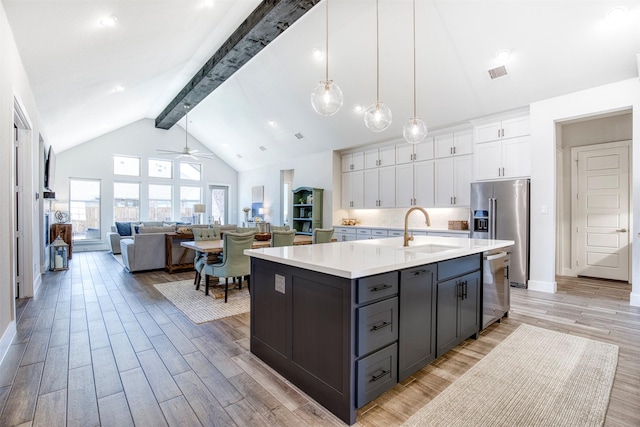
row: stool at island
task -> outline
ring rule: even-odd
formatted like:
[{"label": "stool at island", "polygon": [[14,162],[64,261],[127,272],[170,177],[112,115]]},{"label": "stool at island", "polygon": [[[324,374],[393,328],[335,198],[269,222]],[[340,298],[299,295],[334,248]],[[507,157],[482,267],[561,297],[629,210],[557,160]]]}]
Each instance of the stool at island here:
[{"label": "stool at island", "polygon": [[69,269],[68,268],[69,245],[64,241],[60,235],[59,235],[50,246],[50,254],[49,269],[53,271],[65,270]]}]

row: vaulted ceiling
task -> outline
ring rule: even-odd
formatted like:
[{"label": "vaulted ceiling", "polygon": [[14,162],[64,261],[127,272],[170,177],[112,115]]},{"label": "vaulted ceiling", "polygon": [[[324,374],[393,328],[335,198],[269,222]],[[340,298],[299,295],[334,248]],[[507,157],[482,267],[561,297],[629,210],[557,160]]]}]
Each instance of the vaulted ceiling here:
[{"label": "vaulted ceiling", "polygon": [[[228,0],[134,1],[2,0],[51,143],[59,152],[143,118],[155,119],[260,2],[255,0]],[[313,49],[325,50],[325,4],[323,0],[190,111],[189,132],[228,164],[241,172],[305,153],[344,148],[401,138],[403,124],[413,115],[411,0],[380,0],[380,99],[391,107],[394,122],[385,132],[373,133],[365,128],[362,115],[354,110],[354,104],[367,105],[376,99],[375,0],[329,0],[329,76],[343,89],[344,105],[334,117],[317,116],[310,104],[310,93],[324,76],[325,62],[314,55]],[[637,56],[640,52],[640,0],[417,0],[417,114],[434,130],[472,119],[526,106],[535,101],[638,76]],[[511,50],[507,76],[491,80],[487,70],[500,65],[493,55],[500,49]],[[615,24],[604,21],[606,12],[616,5],[627,6],[625,19]],[[114,27],[100,25],[100,18],[114,14],[118,18]],[[182,148],[182,141],[176,141],[176,149]]]}]

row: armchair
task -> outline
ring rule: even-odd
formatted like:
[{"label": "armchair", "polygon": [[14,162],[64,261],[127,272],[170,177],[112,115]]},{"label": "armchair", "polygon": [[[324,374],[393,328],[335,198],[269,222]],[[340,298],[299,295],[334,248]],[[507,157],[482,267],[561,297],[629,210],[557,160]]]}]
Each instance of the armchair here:
[{"label": "armchair", "polygon": [[[203,252],[196,251],[194,261],[194,267],[196,271],[196,276],[194,280],[194,285],[196,285],[196,289],[199,289],[201,278],[201,273],[204,265],[221,261],[218,256],[213,254],[209,255]],[[211,228],[194,228],[192,229],[195,242],[196,241],[213,240],[220,240],[219,229]]]},{"label": "armchair", "polygon": [[322,229],[314,228],[312,236],[312,244],[321,243],[329,243],[332,241],[334,230],[333,228],[327,229]]},{"label": "armchair", "polygon": [[[242,277],[247,275],[247,285],[250,286],[250,258],[244,254],[244,250],[252,248],[255,232],[251,231],[246,233],[240,233],[226,232],[223,236],[223,262],[215,264],[205,264],[202,271],[205,273],[205,295],[208,295],[210,283],[210,276],[221,277],[225,277],[225,303],[227,302],[228,294],[228,278],[240,277],[240,287],[241,285]],[[198,290],[199,284],[196,288]]]},{"label": "armchair", "polygon": [[296,233],[296,230],[290,230],[286,231],[274,230],[271,234],[271,240],[270,247],[292,246],[293,244]]}]

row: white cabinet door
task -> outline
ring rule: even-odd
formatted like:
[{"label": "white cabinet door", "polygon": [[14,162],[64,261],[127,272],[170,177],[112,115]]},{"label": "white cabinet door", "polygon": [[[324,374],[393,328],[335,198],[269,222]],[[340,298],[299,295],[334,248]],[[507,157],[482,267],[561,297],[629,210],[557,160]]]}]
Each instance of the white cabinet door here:
[{"label": "white cabinet door", "polygon": [[364,176],[362,171],[355,171],[355,172],[342,173],[342,181],[341,190],[342,194],[341,203],[343,209],[358,208],[364,208]]},{"label": "white cabinet door", "polygon": [[401,143],[396,145],[396,157],[395,162],[397,165],[400,164],[413,163],[413,144],[405,143]]},{"label": "white cabinet door", "polygon": [[520,117],[504,120],[502,122],[502,139],[529,135],[530,131],[529,116]]},{"label": "white cabinet door", "polygon": [[358,170],[362,170],[364,167],[364,152],[359,152],[355,153],[346,154],[342,155],[341,160],[342,165],[341,168],[342,172],[346,172]]},{"label": "white cabinet door", "polygon": [[531,175],[530,138],[529,136],[523,136],[502,141],[502,177],[527,177]]},{"label": "white cabinet door", "polygon": [[389,166],[387,167],[382,167],[378,169],[378,207],[395,207],[395,166]]},{"label": "white cabinet door", "polygon": [[456,157],[454,159],[454,181],[455,185],[454,202],[454,206],[470,206],[470,187],[473,177],[473,156],[469,155]]},{"label": "white cabinet door", "polygon": [[364,151],[364,165],[365,169],[369,169],[378,167],[378,149],[376,148]]},{"label": "white cabinet door", "polygon": [[451,207],[453,204],[454,188],[453,175],[454,161],[453,156],[435,160],[435,205],[438,207]]},{"label": "white cabinet door", "polygon": [[352,167],[351,158],[352,160],[352,155],[350,154],[343,154],[341,157],[341,164],[342,162],[341,170],[343,173],[346,172],[350,172]]},{"label": "white cabinet door", "polygon": [[502,141],[497,141],[477,144],[475,148],[475,180],[485,180],[496,179],[501,176],[502,160]]},{"label": "white cabinet door", "polygon": [[454,137],[452,133],[448,134],[439,135],[434,137],[435,157],[436,159],[453,156],[453,143]]},{"label": "white cabinet door", "polygon": [[419,161],[430,160],[434,158],[434,141],[433,137],[426,137],[424,141],[418,144],[411,144],[407,143],[407,145],[413,145],[414,161]]},{"label": "white cabinet door", "polygon": [[380,148],[378,152],[378,160],[379,158],[378,166],[382,167],[391,166],[395,165],[395,146],[391,146],[385,147]]},{"label": "white cabinet door", "polygon": [[[396,165],[395,169],[396,173],[396,207],[408,207],[412,206],[414,195],[414,164],[408,163],[409,164]],[[433,188],[433,183],[431,183],[431,187]]]},{"label": "white cabinet door", "polygon": [[413,184],[414,192],[414,205],[425,207],[434,207],[434,161],[430,161],[416,162],[413,169],[414,180]]},{"label": "white cabinet door", "polygon": [[473,133],[471,129],[465,131],[455,132],[453,138],[453,155],[464,155],[473,153],[473,147],[474,143],[473,138]]},{"label": "white cabinet door", "polygon": [[364,171],[364,208],[378,208],[378,169],[369,169]]},{"label": "white cabinet door", "polygon": [[502,125],[500,120],[496,122],[475,126],[475,140],[476,144],[500,139],[501,137]]}]

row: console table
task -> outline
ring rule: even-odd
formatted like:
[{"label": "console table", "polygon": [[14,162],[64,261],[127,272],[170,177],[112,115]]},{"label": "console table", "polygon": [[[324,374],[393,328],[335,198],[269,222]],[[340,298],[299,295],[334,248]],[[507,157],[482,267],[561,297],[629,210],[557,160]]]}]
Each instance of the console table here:
[{"label": "console table", "polygon": [[183,250],[179,260],[174,263],[173,256],[173,249],[174,245],[179,246],[181,241],[191,241],[194,239],[193,234],[181,234],[173,232],[173,233],[165,233],[165,254],[166,252],[165,270],[171,273],[188,270],[194,268],[193,262],[184,262],[189,252],[189,249],[185,247],[182,248]]}]

